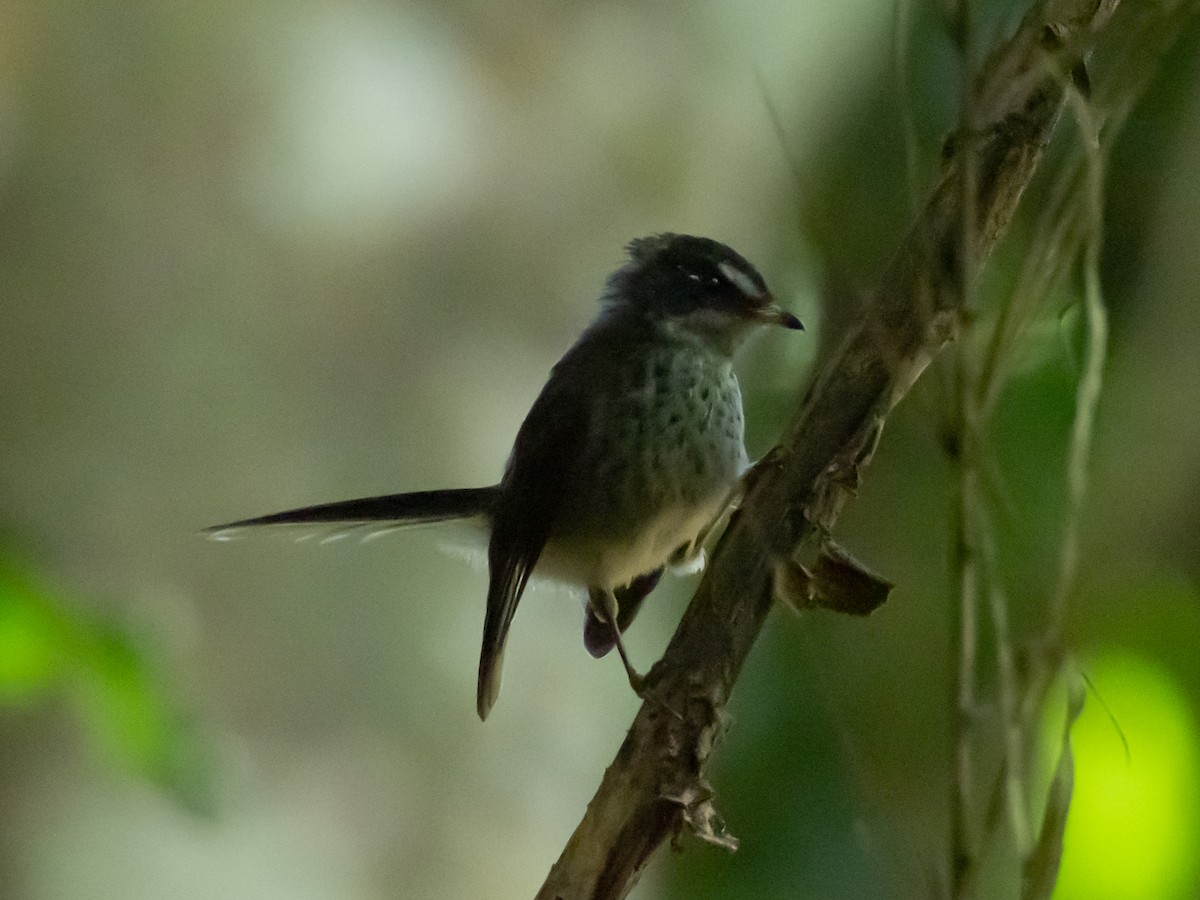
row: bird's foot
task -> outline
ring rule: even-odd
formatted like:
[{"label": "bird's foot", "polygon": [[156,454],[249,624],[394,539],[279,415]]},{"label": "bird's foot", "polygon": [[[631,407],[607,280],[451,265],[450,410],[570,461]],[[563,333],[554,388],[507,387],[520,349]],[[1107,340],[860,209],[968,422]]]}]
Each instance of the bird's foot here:
[{"label": "bird's foot", "polygon": [[675,718],[682,721],[685,716],[662,699],[655,689],[661,681],[662,667],[656,664],[644,675],[638,673],[630,667],[626,667],[626,673],[631,687],[635,693],[643,702],[668,713]]},{"label": "bird's foot", "polygon": [[644,699],[650,685],[647,677],[639,673],[633,666],[618,632],[614,631],[616,638],[616,646],[630,685],[635,694]]}]

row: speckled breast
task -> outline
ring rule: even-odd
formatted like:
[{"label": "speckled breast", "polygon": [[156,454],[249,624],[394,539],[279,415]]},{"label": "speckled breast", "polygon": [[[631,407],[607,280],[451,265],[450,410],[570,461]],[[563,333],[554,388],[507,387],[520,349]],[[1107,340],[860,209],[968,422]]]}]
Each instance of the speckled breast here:
[{"label": "speckled breast", "polygon": [[686,344],[670,344],[630,361],[610,387],[597,396],[585,458],[580,461],[589,489],[570,498],[552,538],[570,549],[584,570],[579,574],[586,583],[604,587],[619,586],[662,565],[674,550],[692,540],[718,513],[747,464],[740,390],[729,359],[704,347]]}]

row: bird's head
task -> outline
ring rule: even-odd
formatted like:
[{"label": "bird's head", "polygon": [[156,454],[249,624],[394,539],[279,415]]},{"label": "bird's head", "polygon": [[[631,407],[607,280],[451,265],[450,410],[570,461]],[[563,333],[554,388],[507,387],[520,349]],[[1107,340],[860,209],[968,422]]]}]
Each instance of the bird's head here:
[{"label": "bird's head", "polygon": [[743,257],[728,246],[708,238],[666,233],[633,240],[628,246],[629,262],[610,277],[606,301],[613,308],[632,311],[667,330],[700,339],[729,355],[757,326],[773,325],[802,330],[804,326],[796,316],[776,305],[760,273]]}]

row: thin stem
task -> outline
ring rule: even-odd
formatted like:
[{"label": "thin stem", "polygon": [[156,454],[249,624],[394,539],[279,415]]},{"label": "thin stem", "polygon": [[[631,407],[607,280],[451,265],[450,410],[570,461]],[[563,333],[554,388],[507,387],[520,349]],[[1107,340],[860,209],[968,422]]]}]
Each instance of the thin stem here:
[{"label": "thin stem", "polygon": [[1014,844],[1023,860],[1032,844],[1024,780],[1025,733],[1020,707],[1020,685],[1010,633],[1007,598],[1002,587],[992,530],[981,514],[977,524],[979,545],[984,563],[997,657],[997,686],[1002,732],[1005,807]]},{"label": "thin stem", "polygon": [[978,641],[979,574],[971,524],[978,499],[978,421],[974,387],[977,374],[972,354],[970,327],[976,310],[975,277],[977,254],[977,204],[978,160],[976,155],[974,12],[972,0],[959,0],[955,25],[963,67],[958,129],[959,199],[959,315],[965,334],[957,345],[957,444],[959,471],[956,556],[954,562],[958,597],[956,621],[952,638],[958,661],[952,718],[954,733],[954,775],[951,803],[951,898],[963,900],[969,896],[975,844],[972,834],[974,765],[974,744]]},{"label": "thin stem", "polygon": [[1103,381],[1103,371],[1107,355],[1108,321],[1100,284],[1100,254],[1103,242],[1103,190],[1104,164],[1099,135],[1099,123],[1086,99],[1073,87],[1066,92],[1083,135],[1088,156],[1087,175],[1087,191],[1089,231],[1084,260],[1084,297],[1085,341],[1084,364],[1077,388],[1075,413],[1068,452],[1067,469],[1068,497],[1056,587],[1050,607],[1047,634],[1050,644],[1057,645],[1061,640],[1069,598],[1077,576],[1081,513],[1087,490],[1089,458],[1096,414]]},{"label": "thin stem", "polygon": [[957,650],[957,666],[953,709],[954,747],[954,778],[952,783],[951,836],[952,898],[966,897],[967,877],[972,868],[974,840],[972,836],[974,765],[974,736],[978,639],[978,576],[975,550],[970,522],[973,505],[977,502],[976,472],[966,458],[973,453],[964,446],[971,440],[964,429],[961,433],[962,440],[957,513],[957,551],[954,563],[958,596],[957,613],[952,639]]},{"label": "thin stem", "polygon": [[991,411],[1006,381],[1006,375],[1015,354],[1014,349],[1037,313],[1042,307],[1052,286],[1076,257],[1078,244],[1076,238],[1080,227],[1073,206],[1078,193],[1078,160],[1072,160],[1057,178],[1034,231],[1030,246],[1042,252],[1031,252],[1026,256],[1016,285],[1002,304],[984,355],[984,361],[977,387],[978,404],[982,411]]}]

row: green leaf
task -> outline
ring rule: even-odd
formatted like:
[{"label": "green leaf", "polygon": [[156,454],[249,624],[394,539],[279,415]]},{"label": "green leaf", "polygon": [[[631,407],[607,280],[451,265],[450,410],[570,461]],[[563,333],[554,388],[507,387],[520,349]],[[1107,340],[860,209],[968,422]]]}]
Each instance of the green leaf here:
[{"label": "green leaf", "polygon": [[71,700],[94,752],[158,786],[195,814],[211,813],[214,803],[212,753],[192,718],[186,714],[166,686],[164,674],[127,628],[88,617],[49,592],[12,562],[0,558],[0,715],[6,706],[44,704],[62,695]]},{"label": "green leaf", "polygon": [[56,682],[62,673],[61,643],[63,635],[62,623],[24,580],[16,577],[0,563],[0,704],[24,704],[34,702]]}]

